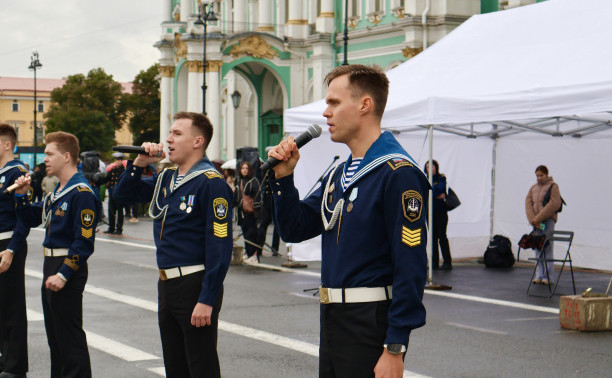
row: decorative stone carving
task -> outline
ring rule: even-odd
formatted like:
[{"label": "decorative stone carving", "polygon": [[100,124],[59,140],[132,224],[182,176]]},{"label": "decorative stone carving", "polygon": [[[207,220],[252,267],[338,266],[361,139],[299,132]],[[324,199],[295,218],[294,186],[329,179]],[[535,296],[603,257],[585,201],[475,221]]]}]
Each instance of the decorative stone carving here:
[{"label": "decorative stone carving", "polygon": [[382,11],[373,11],[375,12],[368,13],[367,16],[368,20],[373,24],[375,25],[381,22],[384,15],[384,12]]},{"label": "decorative stone carving", "polygon": [[193,72],[202,73],[203,71],[203,62],[199,60],[194,60],[196,61],[189,61],[187,62],[188,68],[188,72]]},{"label": "decorative stone carving", "polygon": [[402,48],[402,55],[405,57],[412,58],[418,54],[423,51],[422,47],[417,47],[413,48],[413,47],[406,46],[403,50]]},{"label": "decorative stone carving", "polygon": [[235,58],[236,58],[242,55],[251,56],[254,58],[271,59],[276,56],[279,56],[278,52],[271,47],[264,39],[257,35],[253,35],[239,41],[238,45],[234,45],[231,49],[229,53]]},{"label": "decorative stone carving", "polygon": [[178,62],[181,58],[183,59],[186,57],[188,50],[187,44],[181,40],[181,36],[183,36],[179,33],[175,33],[174,41],[175,49],[176,49],[175,56],[175,60]]},{"label": "decorative stone carving", "polygon": [[401,19],[405,17],[406,15],[404,7],[400,7],[402,6],[394,8],[391,11],[396,18]]},{"label": "decorative stone carving", "polygon": [[159,71],[162,77],[174,77],[175,67],[173,66],[160,66],[159,69]]},{"label": "decorative stone carving", "polygon": [[207,60],[206,63],[206,72],[218,72],[220,71],[223,64],[224,63],[220,60]]},{"label": "decorative stone carving", "polygon": [[360,20],[360,16],[350,16],[352,17],[348,17],[348,27],[352,29],[356,28],[357,25]]}]

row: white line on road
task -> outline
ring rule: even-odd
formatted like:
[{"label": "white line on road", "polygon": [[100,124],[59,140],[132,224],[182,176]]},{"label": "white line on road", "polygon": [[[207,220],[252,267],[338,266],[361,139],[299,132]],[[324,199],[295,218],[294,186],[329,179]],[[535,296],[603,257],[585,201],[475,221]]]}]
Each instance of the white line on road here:
[{"label": "white line on road", "polygon": [[[318,346],[316,345],[255,329],[219,320],[219,329],[227,332],[276,345],[313,356],[318,357]],[[86,292],[111,300],[123,303],[150,311],[157,312],[157,303],[139,298],[118,293],[105,289],[92,286],[88,284],[85,288]],[[422,375],[405,370],[404,377],[423,378],[428,378]],[[42,273],[30,269],[26,269],[26,275],[42,278]]]},{"label": "white line on road", "polygon": [[[129,362],[152,360],[158,360],[161,358],[145,352],[122,343],[112,340],[90,331],[85,330],[87,337],[87,342],[89,346],[93,348]],[[43,314],[33,310],[27,309],[28,320],[31,321],[43,320],[44,318]]]},{"label": "white line on road", "polygon": [[461,294],[444,292],[440,291],[425,290],[425,293],[432,295],[477,302],[497,305],[516,308],[522,309],[542,312],[555,314],[559,314],[559,309],[541,306],[532,305],[521,303],[494,299],[474,296]]},{"label": "white line on road", "polygon": [[[137,247],[148,249],[156,250],[156,247],[154,246],[143,244],[136,243],[117,240],[108,239],[99,237],[100,236],[96,236],[95,241],[101,241],[111,243],[124,245],[128,246]],[[47,231],[43,228],[38,227],[36,228],[31,228],[34,230],[41,232]]]},{"label": "white line on road", "polygon": [[508,333],[506,332],[494,330],[483,328],[466,325],[457,323],[446,322],[445,324],[456,327],[480,332],[493,334],[500,335],[507,335]]},{"label": "white line on road", "polygon": [[505,321],[524,321],[543,320],[547,320],[558,319],[558,317],[556,316],[550,316],[548,317],[535,317],[517,318],[505,319]]}]

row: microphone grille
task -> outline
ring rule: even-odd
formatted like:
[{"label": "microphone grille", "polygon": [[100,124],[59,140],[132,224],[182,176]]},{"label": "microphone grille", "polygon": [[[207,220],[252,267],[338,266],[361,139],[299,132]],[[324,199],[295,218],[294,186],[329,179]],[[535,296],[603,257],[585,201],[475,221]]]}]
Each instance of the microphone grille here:
[{"label": "microphone grille", "polygon": [[311,124],[308,128],[307,130],[310,135],[314,138],[315,138],[319,137],[322,133],[322,131],[321,127],[317,124]]}]

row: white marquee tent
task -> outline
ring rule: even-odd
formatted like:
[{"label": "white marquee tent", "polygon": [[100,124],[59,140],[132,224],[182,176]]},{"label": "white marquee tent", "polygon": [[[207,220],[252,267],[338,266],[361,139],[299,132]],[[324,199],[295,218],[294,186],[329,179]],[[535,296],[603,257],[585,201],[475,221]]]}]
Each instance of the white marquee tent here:
[{"label": "white marquee tent", "polygon": [[[560,215],[556,229],[576,232],[571,254],[576,266],[612,270],[612,201],[605,200],[608,188],[612,188],[612,72],[608,65],[612,60],[612,23],[608,20],[612,10],[612,0],[552,0],[532,5],[473,17],[421,54],[387,73],[392,84],[382,128],[392,131],[414,159],[423,165],[429,156],[427,129],[433,126],[435,138],[433,155],[464,204],[451,213],[448,233],[454,258],[481,256],[492,233],[510,236],[516,254],[516,241],[530,229],[524,213],[524,197],[535,180],[534,169],[539,164],[547,165],[568,204]],[[301,148],[302,162],[297,166],[296,183],[302,194],[306,193],[336,154],[344,160],[350,155],[346,146],[332,143],[327,132],[322,137]],[[324,100],[285,111],[285,130],[289,133],[301,133],[311,123],[325,124]],[[314,240],[293,246],[295,259],[320,259],[320,243]]]}]

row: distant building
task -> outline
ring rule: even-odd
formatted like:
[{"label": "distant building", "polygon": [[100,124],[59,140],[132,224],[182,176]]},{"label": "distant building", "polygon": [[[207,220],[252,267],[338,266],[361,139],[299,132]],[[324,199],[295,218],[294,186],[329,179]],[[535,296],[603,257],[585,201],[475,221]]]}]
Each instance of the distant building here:
[{"label": "distant building", "polygon": [[[32,166],[33,161],[34,117],[34,78],[8,77],[0,77],[0,122],[10,124],[16,128],[18,137],[18,152],[20,159]],[[49,110],[51,91],[64,85],[65,79],[51,79],[37,78],[36,90],[37,98],[37,146],[44,146],[44,136],[46,132],[44,114]],[[117,144],[132,144],[132,135],[126,124],[114,134]],[[43,148],[37,148],[36,163],[41,163],[44,158]],[[132,83],[121,83],[124,93],[132,93]]]},{"label": "distant building", "polygon": [[[160,136],[168,135],[172,117],[178,111],[202,112],[203,58],[203,26],[196,24],[201,3],[211,4],[216,20],[207,22],[206,55],[206,112],[215,127],[215,133],[208,149],[208,157],[227,159],[235,157],[235,149],[246,146],[257,146],[262,157],[266,146],[278,143],[283,135],[283,113],[285,109],[301,105],[324,97],[326,90],[322,82],[326,72],[343,63],[345,0],[163,0],[164,8],[160,39],[155,46],[160,50],[161,94]],[[403,63],[443,37],[473,15],[533,3],[537,0],[348,0],[348,63],[375,64],[386,70]]]}]

